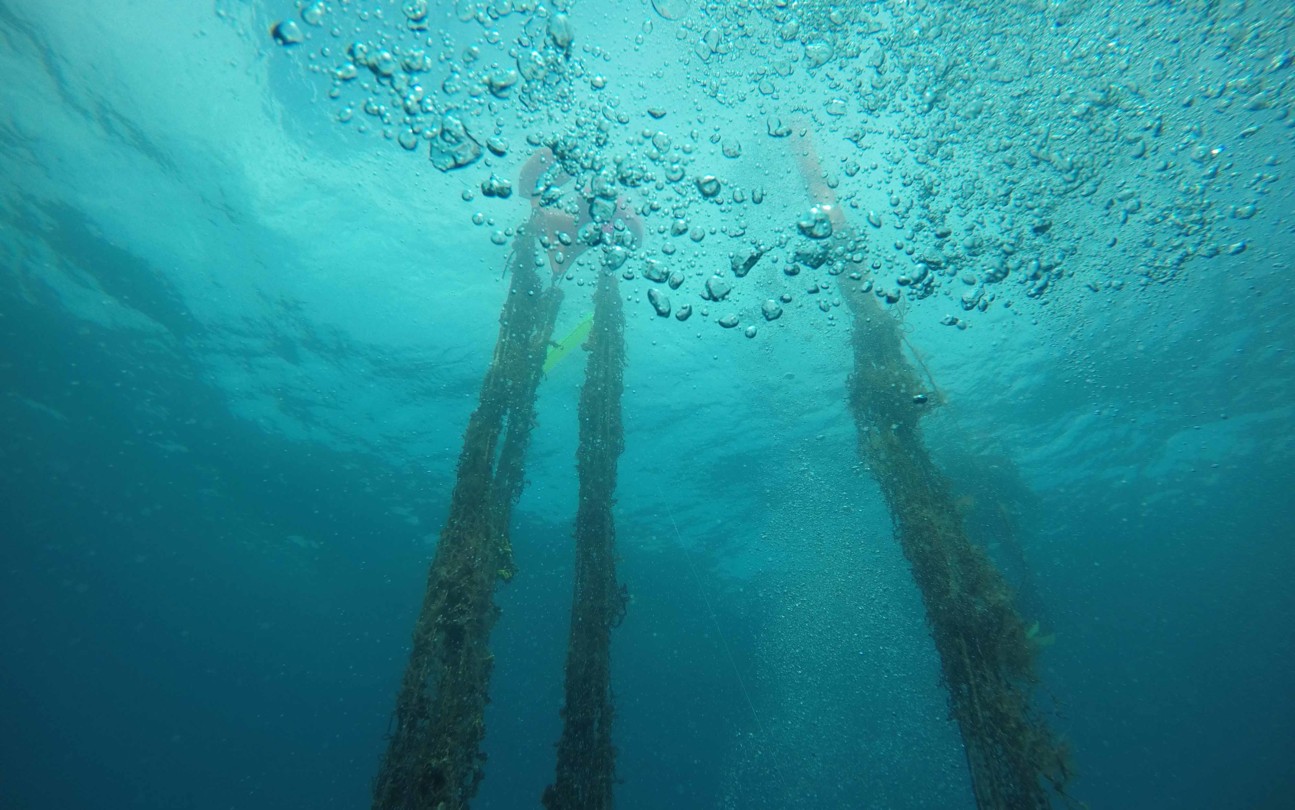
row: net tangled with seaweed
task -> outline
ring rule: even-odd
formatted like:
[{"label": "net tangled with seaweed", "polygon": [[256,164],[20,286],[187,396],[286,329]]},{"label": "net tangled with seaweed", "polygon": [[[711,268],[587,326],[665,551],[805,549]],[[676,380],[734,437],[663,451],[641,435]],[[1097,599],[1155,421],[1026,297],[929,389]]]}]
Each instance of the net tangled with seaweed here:
[{"label": "net tangled with seaweed", "polygon": [[923,390],[922,382],[903,354],[899,324],[859,285],[845,285],[846,299],[853,317],[852,341],[854,364],[848,385],[849,401],[858,432],[860,456],[867,461],[888,505],[900,543],[921,594],[941,665],[943,679],[964,745],[977,806],[983,810],[1028,810],[1051,807],[1054,796],[1070,804],[1064,790],[1070,774],[1068,753],[1031,702],[1035,683],[1034,652],[1026,625],[1013,604],[1010,588],[981,548],[972,543],[963,528],[950,487],[929,456],[921,437],[914,395]]},{"label": "net tangled with seaweed", "polygon": [[493,663],[487,640],[499,613],[493,598],[498,579],[511,577],[512,563],[508,529],[512,509],[524,485],[524,459],[534,421],[535,399],[562,292],[552,285],[546,289],[535,269],[536,232],[529,226],[519,231],[511,261],[511,287],[503,308],[497,345],[466,431],[448,516],[431,567],[423,603],[415,625],[411,653],[397,698],[387,749],[373,787],[374,810],[460,810],[467,807],[481,780],[485,757],[481,750],[488,685]]},{"label": "net tangled with seaweed", "polygon": [[542,794],[546,810],[605,810],[613,805],[615,751],[611,739],[613,712],[611,684],[610,634],[625,612],[625,592],[617,583],[615,568],[615,529],[612,513],[618,460],[623,448],[621,409],[624,356],[624,318],[615,275],[602,273],[596,293],[593,327],[585,347],[590,355],[579,405],[580,430],[578,451],[579,497],[576,521],[576,575],[566,667],[564,726],[559,742],[555,781]]}]

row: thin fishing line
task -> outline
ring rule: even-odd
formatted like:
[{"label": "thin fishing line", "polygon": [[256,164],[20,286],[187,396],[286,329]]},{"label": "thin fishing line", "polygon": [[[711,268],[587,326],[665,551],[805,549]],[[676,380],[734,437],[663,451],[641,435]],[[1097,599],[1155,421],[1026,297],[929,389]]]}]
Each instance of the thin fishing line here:
[{"label": "thin fishing line", "polygon": [[[761,738],[768,744],[770,738],[751,697],[726,637],[722,631],[710,600],[702,584],[691,553],[683,542],[671,507],[658,482],[658,497],[665,506],[674,534],[676,542],[683,551],[692,577],[705,606],[713,628],[720,641]],[[782,784],[784,791],[788,789],[776,756],[771,756],[770,761],[778,780]]]}]

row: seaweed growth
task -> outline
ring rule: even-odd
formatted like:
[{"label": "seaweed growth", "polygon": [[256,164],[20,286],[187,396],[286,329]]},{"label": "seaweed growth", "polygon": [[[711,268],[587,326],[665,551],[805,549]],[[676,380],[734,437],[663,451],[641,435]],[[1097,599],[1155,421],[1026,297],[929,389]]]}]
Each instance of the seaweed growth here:
[{"label": "seaweed growth", "polygon": [[868,463],[881,488],[896,528],[896,533],[920,591],[941,663],[943,678],[963,740],[977,806],[983,810],[1023,810],[1050,807],[1053,795],[1063,797],[1070,771],[1068,753],[1032,704],[1031,693],[1037,680],[1028,628],[1013,605],[1010,590],[983,550],[972,543],[963,528],[950,487],[931,460],[921,438],[918,421],[923,409],[915,405],[914,395],[923,390],[923,383],[905,359],[898,325],[859,284],[842,285],[853,319],[852,339],[854,366],[848,383],[849,400],[858,431],[860,454]]},{"label": "seaweed growth", "polygon": [[510,260],[511,286],[501,314],[498,342],[466,431],[448,516],[430,569],[423,604],[414,629],[410,657],[397,698],[388,747],[373,789],[374,810],[458,810],[466,808],[482,777],[485,755],[480,751],[492,658],[487,641],[498,614],[493,595],[498,578],[511,578],[512,558],[508,535],[511,511],[522,491],[524,458],[534,421],[535,398],[562,291],[550,285],[546,290],[536,270],[536,229],[531,223],[519,230]]},{"label": "seaweed growth", "polygon": [[610,681],[610,633],[624,615],[627,597],[617,585],[614,560],[615,530],[612,513],[618,459],[623,449],[621,410],[624,356],[624,315],[614,274],[602,273],[595,293],[593,326],[585,346],[589,357],[579,405],[579,498],[575,529],[576,565],[574,593],[566,667],[564,725],[559,743],[555,782],[544,790],[543,805],[548,810],[596,810],[613,807],[614,753],[611,737],[613,708]]}]

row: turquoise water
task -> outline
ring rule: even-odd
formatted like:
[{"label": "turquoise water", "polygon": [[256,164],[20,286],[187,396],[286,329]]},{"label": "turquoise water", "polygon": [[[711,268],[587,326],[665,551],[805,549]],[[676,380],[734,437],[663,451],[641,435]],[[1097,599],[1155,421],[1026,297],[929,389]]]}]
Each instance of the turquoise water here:
[{"label": "turquoise water", "polygon": [[[615,514],[627,616],[612,638],[619,807],[972,808],[966,764],[921,603],[877,486],[859,457],[845,391],[852,360],[842,284],[866,285],[903,325],[911,360],[929,384],[922,435],[952,484],[964,524],[1015,587],[1021,615],[1040,626],[1038,707],[1074,750],[1073,796],[1097,808],[1280,808],[1295,791],[1293,527],[1295,375],[1291,285],[1295,48],[1291,9],[1275,3],[907,3],[655,2],[334,3],[0,0],[0,190],[0,808],[347,808],[367,805],[428,569],[447,510],[463,433],[497,337],[510,239],[529,216],[572,226],[544,257],[566,296],[554,336],[564,338],[587,317],[596,273],[617,272],[627,312],[625,438]],[[512,535],[518,574],[499,588],[484,781],[473,807],[534,807],[553,776],[571,595],[577,405],[585,353],[573,350],[547,371]],[[526,164],[547,149],[574,178],[537,189]],[[592,245],[581,252],[577,224],[593,218]],[[662,318],[647,291],[670,298]],[[732,291],[702,295],[716,276]]]}]

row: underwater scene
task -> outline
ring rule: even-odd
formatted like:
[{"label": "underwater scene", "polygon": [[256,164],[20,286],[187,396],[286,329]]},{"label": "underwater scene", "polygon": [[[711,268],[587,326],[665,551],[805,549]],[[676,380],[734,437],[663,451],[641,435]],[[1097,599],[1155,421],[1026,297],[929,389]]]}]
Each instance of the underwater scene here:
[{"label": "underwater scene", "polygon": [[1275,0],[600,0],[0,0],[0,810],[499,810],[1229,808],[1295,808],[1295,6]]}]

